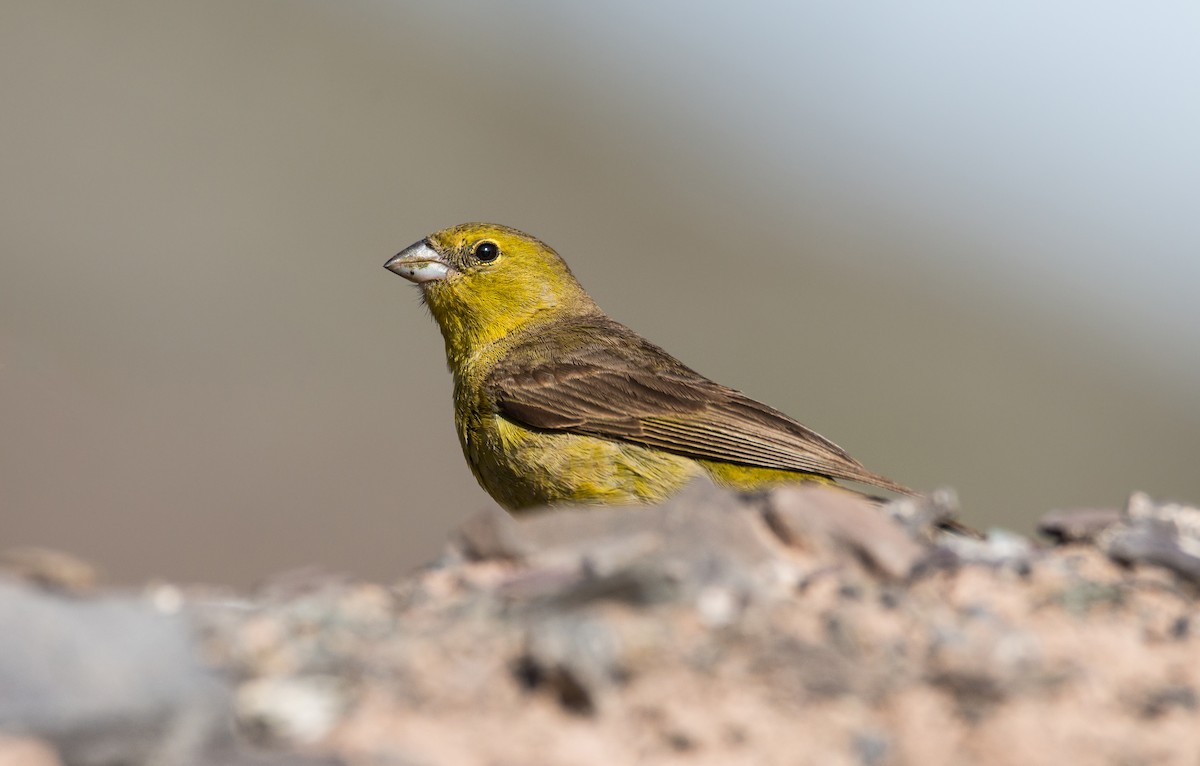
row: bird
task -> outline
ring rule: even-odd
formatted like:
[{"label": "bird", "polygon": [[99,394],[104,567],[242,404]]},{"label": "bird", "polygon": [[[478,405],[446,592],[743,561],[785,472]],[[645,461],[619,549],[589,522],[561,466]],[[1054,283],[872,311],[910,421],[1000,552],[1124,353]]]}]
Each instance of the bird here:
[{"label": "bird", "polygon": [[793,482],[832,484],[847,481],[914,496],[915,490],[867,469],[836,444],[778,410],[701,375],[631,329],[609,317],[587,293],[555,250],[530,234],[496,223],[463,223],[427,236],[388,259],[384,267],[419,286],[422,300],[441,330],[452,379],[456,430],[466,460],[479,483],[498,504],[513,513],[546,506],[657,504],[697,477],[706,476],[716,484],[739,491],[755,491]]}]

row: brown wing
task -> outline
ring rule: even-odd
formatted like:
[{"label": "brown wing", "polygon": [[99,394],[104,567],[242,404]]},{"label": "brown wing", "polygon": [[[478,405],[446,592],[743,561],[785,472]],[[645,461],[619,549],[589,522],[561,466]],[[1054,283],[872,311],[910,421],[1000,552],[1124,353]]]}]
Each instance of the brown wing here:
[{"label": "brown wing", "polygon": [[703,377],[624,326],[600,315],[561,324],[539,332],[512,348],[493,369],[484,384],[503,417],[534,429],[569,432],[644,445],[690,457],[807,473],[860,482],[903,493],[913,491],[869,471],[833,443],[779,411]]}]

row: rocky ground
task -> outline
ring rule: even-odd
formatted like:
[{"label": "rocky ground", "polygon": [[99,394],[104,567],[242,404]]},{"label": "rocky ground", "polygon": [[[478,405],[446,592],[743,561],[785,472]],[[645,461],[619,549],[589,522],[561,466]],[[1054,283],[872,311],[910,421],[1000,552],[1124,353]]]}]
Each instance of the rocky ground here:
[{"label": "rocky ground", "polygon": [[795,487],[746,498],[699,485],[660,508],[567,510],[513,520],[499,511],[481,513],[459,530],[443,559],[395,584],[364,583],[317,573],[290,573],[249,594],[161,583],[136,592],[98,589],[84,564],[46,551],[9,551],[0,581],[0,766],[246,764],[530,765],[654,764],[854,764],[1194,764],[1200,761],[1200,611],[1200,510],[1133,497],[1126,509],[1059,512],[1042,522],[1049,545],[1000,531],[978,538],[940,531],[955,503],[947,493],[877,509],[847,492]]}]

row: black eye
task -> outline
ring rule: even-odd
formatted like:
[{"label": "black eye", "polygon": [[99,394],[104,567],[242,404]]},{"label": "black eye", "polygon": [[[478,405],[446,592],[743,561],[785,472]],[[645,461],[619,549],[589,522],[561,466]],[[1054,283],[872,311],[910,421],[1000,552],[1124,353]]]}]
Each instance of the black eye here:
[{"label": "black eye", "polygon": [[500,253],[499,247],[494,242],[488,241],[483,241],[476,245],[473,252],[474,256],[481,262],[490,262],[499,257]]}]

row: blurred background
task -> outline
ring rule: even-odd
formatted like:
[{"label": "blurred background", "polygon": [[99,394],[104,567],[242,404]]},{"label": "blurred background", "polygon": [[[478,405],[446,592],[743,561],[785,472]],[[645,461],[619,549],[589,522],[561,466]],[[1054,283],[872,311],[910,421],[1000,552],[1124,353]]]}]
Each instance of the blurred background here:
[{"label": "blurred background", "polygon": [[448,529],[486,503],[456,444],[441,338],[410,285],[381,268],[388,256],[430,232],[466,220],[495,220],[527,230],[555,246],[604,308],[707,375],[781,408],[838,442],[871,468],[918,487],[956,486],[969,522],[1030,530],[1035,517],[1055,507],[1120,505],[1134,488],[1164,499],[1200,501],[1200,98],[1200,5],[1183,2],[922,2],[869,8],[833,3],[729,5],[672,2],[411,4],[379,1],[225,0],[191,3],[6,0],[0,17],[0,547],[43,544],[80,554],[119,582],[158,576],[242,584],[283,569],[309,564],[389,579],[436,554]]}]

